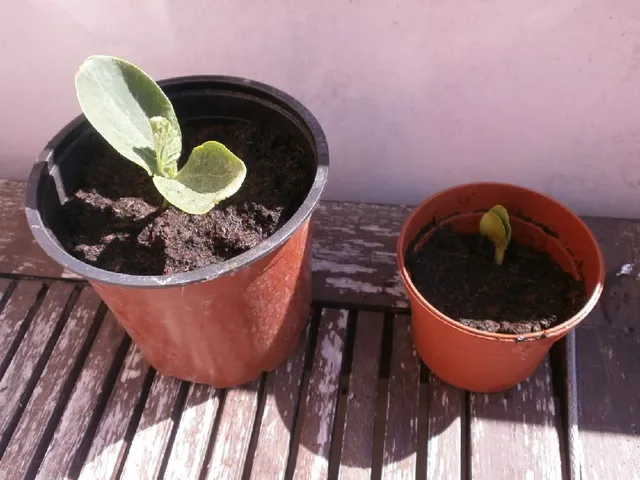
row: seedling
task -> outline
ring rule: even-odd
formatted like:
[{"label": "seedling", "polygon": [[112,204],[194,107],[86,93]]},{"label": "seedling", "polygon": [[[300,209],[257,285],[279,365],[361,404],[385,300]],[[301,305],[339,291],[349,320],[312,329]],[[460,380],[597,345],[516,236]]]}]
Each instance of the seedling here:
[{"label": "seedling", "polygon": [[511,229],[508,212],[502,205],[496,205],[483,215],[480,221],[479,228],[480,233],[490,239],[493,243],[495,247],[495,252],[494,256],[496,264],[501,265],[504,260],[504,256],[511,238]]},{"label": "seedling", "polygon": [[238,191],[246,176],[246,165],[222,144],[215,141],[208,141],[193,149],[185,165],[178,171],[178,164],[182,151],[182,134],[172,104],[154,80],[136,66],[124,60],[110,56],[96,55],[88,58],[80,65],[75,77],[76,92],[82,110],[88,120],[98,132],[116,151],[142,168],[152,177],[154,185],[167,202],[190,214],[203,214],[212,209],[215,205]]}]

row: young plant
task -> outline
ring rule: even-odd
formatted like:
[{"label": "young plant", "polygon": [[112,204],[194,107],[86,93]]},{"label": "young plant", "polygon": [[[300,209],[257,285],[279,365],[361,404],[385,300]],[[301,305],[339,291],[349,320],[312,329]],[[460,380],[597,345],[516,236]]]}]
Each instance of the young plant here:
[{"label": "young plant", "polygon": [[511,238],[511,229],[508,212],[502,205],[496,205],[482,216],[479,226],[479,230],[482,235],[488,237],[493,243],[495,247],[494,259],[496,264],[501,265],[504,260],[504,256]]},{"label": "young plant", "polygon": [[75,77],[76,92],[82,110],[88,120],[98,132],[116,151],[142,168],[152,177],[154,185],[167,202],[190,214],[205,214],[219,202],[238,192],[246,176],[246,165],[220,142],[208,141],[193,149],[185,165],[178,171],[178,164],[182,151],[182,134],[172,104],[157,84],[143,71],[127,61],[110,56],[96,55],[88,58],[80,65]]}]

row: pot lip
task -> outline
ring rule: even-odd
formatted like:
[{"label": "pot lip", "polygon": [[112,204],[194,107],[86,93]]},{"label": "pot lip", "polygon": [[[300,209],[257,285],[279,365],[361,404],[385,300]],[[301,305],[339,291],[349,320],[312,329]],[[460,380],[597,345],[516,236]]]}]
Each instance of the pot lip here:
[{"label": "pot lip", "polygon": [[[281,90],[261,82],[241,77],[218,75],[188,75],[168,78],[157,82],[161,87],[187,86],[205,82],[215,83],[240,90],[250,90],[256,94],[265,96],[274,102],[279,110],[285,110],[278,104],[286,104],[290,114],[297,115],[299,123],[308,130],[307,134],[315,144],[315,155],[318,162],[314,180],[305,199],[294,215],[270,237],[258,245],[239,255],[224,262],[188,272],[170,275],[134,275],[113,272],[95,267],[75,258],[64,249],[50,230],[45,227],[38,208],[39,186],[45,175],[50,175],[56,167],[50,170],[48,161],[70,133],[78,128],[89,126],[84,114],[80,114],[59,131],[48,143],[36,159],[27,181],[25,214],[32,234],[43,250],[64,268],[92,282],[127,288],[157,288],[183,286],[208,281],[224,275],[231,274],[269,255],[285,243],[308,220],[318,203],[327,181],[329,168],[329,151],[326,136],[318,121],[308,108],[295,98]],[[202,89],[211,89],[210,85]],[[229,94],[234,95],[233,89]]]},{"label": "pot lip", "polygon": [[[396,259],[401,277],[411,299],[430,312],[437,318],[451,327],[466,334],[480,338],[497,341],[520,342],[542,340],[554,337],[561,337],[574,328],[591,312],[598,302],[603,291],[605,275],[604,258],[600,247],[591,230],[578,216],[554,199],[544,194],[519,185],[503,182],[468,182],[470,183],[459,184],[439,191],[423,200],[409,215],[404,222],[396,244]],[[485,332],[471,328],[459,323],[441,312],[423,297],[414,285],[405,264],[403,246],[406,242],[407,232],[408,227],[421,210],[438,197],[463,188],[468,188],[474,186],[481,188],[494,187],[506,187],[518,189],[527,194],[543,197],[570,215],[587,233],[589,238],[597,253],[598,275],[598,282],[593,292],[579,311],[573,316],[564,322],[549,329],[525,334],[509,334]]]}]

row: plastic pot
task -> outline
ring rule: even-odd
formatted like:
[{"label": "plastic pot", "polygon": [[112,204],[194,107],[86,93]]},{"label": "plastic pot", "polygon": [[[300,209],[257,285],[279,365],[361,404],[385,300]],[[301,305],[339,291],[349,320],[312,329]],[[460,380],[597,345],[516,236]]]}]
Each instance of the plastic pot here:
[{"label": "plastic pot", "polygon": [[[433,373],[449,384],[473,392],[494,392],[509,389],[533,374],[553,345],[581,322],[597,304],[603,288],[605,270],[603,257],[596,240],[586,225],[575,215],[550,197],[518,186],[498,183],[471,183],[447,189],[427,199],[412,212],[404,224],[397,243],[397,261],[401,276],[410,301],[413,337],[418,354]],[[450,224],[454,230],[463,233],[477,232],[481,214],[496,204],[503,204],[511,214],[512,239],[547,252],[563,269],[584,280],[587,297],[585,304],[577,314],[563,323],[544,331],[520,335],[488,333],[467,327],[441,313],[421,295],[412,282],[405,260],[409,248],[418,249],[428,238],[436,224]]]},{"label": "plastic pot", "polygon": [[26,216],[33,235],[44,251],[65,268],[87,279],[143,353],[146,360],[160,373],[221,388],[238,385],[252,380],[283,362],[295,349],[309,315],[311,296],[311,246],[310,217],[316,206],[326,181],[329,165],[328,147],[323,131],[314,117],[303,105],[288,95],[267,85],[241,78],[214,76],[196,76],[168,79],[159,83],[172,102],[180,122],[209,117],[258,120],[286,129],[297,137],[308,153],[315,177],[303,204],[275,234],[254,248],[225,262],[192,272],[159,276],[141,276],[116,273],[96,268],[75,258],[64,250],[57,238],[63,227],[60,217],[60,207],[74,190],[79,165],[104,147],[103,141],[82,115],[69,124],[49,143],[36,162],[28,180],[26,204]]}]

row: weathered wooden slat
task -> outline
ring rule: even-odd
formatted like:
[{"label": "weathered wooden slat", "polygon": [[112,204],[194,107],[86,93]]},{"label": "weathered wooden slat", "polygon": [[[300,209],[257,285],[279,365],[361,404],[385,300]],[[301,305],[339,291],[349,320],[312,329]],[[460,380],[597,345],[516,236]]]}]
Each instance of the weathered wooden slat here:
[{"label": "weathered wooden slat", "polygon": [[416,474],[416,461],[420,380],[420,367],[419,360],[413,346],[410,325],[410,318],[406,316],[397,316],[394,320],[392,353],[386,421],[382,478],[395,479],[414,479]]},{"label": "weathered wooden slat", "polygon": [[0,300],[1,302],[5,293],[6,293],[10,286],[12,282],[12,280],[3,278],[0,278]]},{"label": "weathered wooden slat", "polygon": [[346,411],[339,474],[339,478],[346,480],[370,479],[373,462],[373,442],[376,413],[378,378],[384,320],[384,315],[380,313],[360,312],[357,318],[357,322]]},{"label": "weathered wooden slat", "polygon": [[464,392],[447,384],[430,372],[429,383],[428,424],[427,469],[427,479],[432,480],[462,479],[462,423],[461,419],[464,414],[463,406],[464,398]]},{"label": "weathered wooden slat", "polygon": [[28,227],[26,220],[24,207],[26,183],[22,182],[4,180],[0,179],[0,223],[0,272],[17,274],[46,276],[58,278],[62,273],[63,269],[46,255],[35,241]]},{"label": "weathered wooden slat", "polygon": [[36,372],[34,370],[44,351],[47,344],[59,321],[73,289],[71,285],[56,283],[49,290],[41,306],[30,325],[20,345],[0,382],[0,435],[4,435],[10,422],[20,407],[27,399],[22,397],[31,393],[26,391],[29,381]]},{"label": "weathered wooden slat", "polygon": [[578,415],[579,437],[582,448],[581,458],[583,475],[590,479],[640,479],[640,329],[628,332],[609,328],[578,328],[576,341],[578,393],[579,407]]},{"label": "weathered wooden slat", "polygon": [[266,380],[265,391],[266,399],[260,425],[259,434],[251,471],[251,478],[255,480],[270,479],[284,479],[293,431],[295,413],[299,400],[309,331],[307,328],[295,352],[286,362],[268,375]]},{"label": "weathered wooden slat", "polygon": [[109,313],[104,318],[76,383],[55,431],[47,447],[36,478],[44,480],[55,478],[68,478],[69,470],[74,459],[101,394],[102,388],[110,369],[117,351],[125,336],[124,332],[117,324],[114,317]]},{"label": "weathered wooden slat", "polygon": [[93,438],[91,445],[78,477],[79,480],[92,480],[112,477],[118,469],[124,455],[126,447],[125,434],[134,414],[135,408],[140,398],[142,386],[150,367],[144,360],[141,351],[133,342],[129,347],[124,363]]},{"label": "weathered wooden slat", "polygon": [[98,297],[92,290],[87,288],[81,294],[65,326],[37,385],[23,413],[10,442],[0,463],[0,478],[20,478],[27,468],[36,451],[46,427],[58,402],[60,396],[93,323],[100,301]]},{"label": "weathered wooden slat", "polygon": [[587,219],[587,223],[591,228],[602,249],[607,270],[605,282],[605,288],[599,303],[593,311],[585,320],[582,325],[601,326],[613,326],[621,328],[632,327],[640,309],[640,283],[638,279],[640,272],[640,221],[621,220]]},{"label": "weathered wooden slat", "polygon": [[396,243],[402,224],[410,211],[410,207],[398,206],[326,202],[320,204],[314,218],[315,223],[313,249],[313,285],[314,299],[331,302],[406,308],[407,304],[403,286],[397,271],[395,253]]},{"label": "weathered wooden slat", "polygon": [[127,456],[121,478],[125,479],[148,480],[157,478],[174,423],[172,416],[173,409],[180,389],[181,381],[175,378],[156,374],[147,402]]},{"label": "weathered wooden slat", "polygon": [[245,463],[258,404],[259,379],[245,385],[228,390],[226,396],[210,463],[207,476],[207,480],[233,480],[242,478]]},{"label": "weathered wooden slat", "polygon": [[19,282],[5,306],[0,313],[0,362],[4,361],[6,355],[10,347],[13,343],[31,307],[34,303],[37,295],[44,285],[41,282],[24,280]]},{"label": "weathered wooden slat", "polygon": [[532,377],[510,390],[494,394],[470,394],[471,470],[474,478],[513,478],[554,480],[563,478],[559,429],[560,418],[557,413],[552,389],[550,364],[547,358]]},{"label": "weathered wooden slat", "polygon": [[169,479],[197,479],[203,467],[207,450],[218,410],[220,392],[211,386],[199,384],[191,384],[187,398],[173,444],[164,478]]},{"label": "weathered wooden slat", "polygon": [[309,479],[323,479],[327,477],[333,422],[338,394],[338,388],[342,362],[348,315],[346,310],[327,309],[322,311],[313,363],[313,367],[306,396],[303,404],[299,445],[295,467],[294,478]]}]

